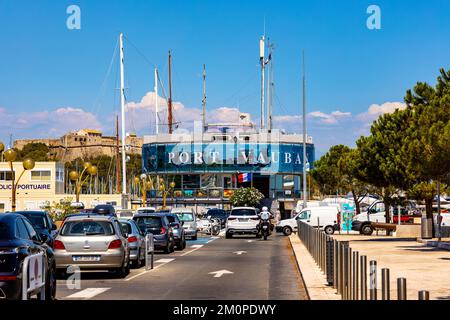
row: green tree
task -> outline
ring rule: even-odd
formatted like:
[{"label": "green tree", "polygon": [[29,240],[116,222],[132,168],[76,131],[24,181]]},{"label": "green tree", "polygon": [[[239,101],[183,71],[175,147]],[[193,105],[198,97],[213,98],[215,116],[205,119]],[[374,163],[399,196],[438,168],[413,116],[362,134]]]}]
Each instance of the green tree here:
[{"label": "green tree", "polygon": [[261,200],[265,197],[264,196],[258,189],[254,188],[241,188],[236,190],[230,198],[230,202],[231,202],[233,206],[237,207],[238,206],[246,206],[255,207],[259,205]]},{"label": "green tree", "polygon": [[48,152],[49,154],[49,149],[47,145],[43,143],[28,143],[18,152],[18,156],[17,161],[21,161],[27,158],[30,158],[36,161],[49,161]]}]

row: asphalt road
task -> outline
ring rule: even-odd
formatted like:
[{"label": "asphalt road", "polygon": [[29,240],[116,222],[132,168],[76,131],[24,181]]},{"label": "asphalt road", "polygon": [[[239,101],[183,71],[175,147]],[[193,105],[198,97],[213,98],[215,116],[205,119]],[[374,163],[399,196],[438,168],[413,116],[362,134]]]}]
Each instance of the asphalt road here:
[{"label": "asphalt road", "polygon": [[112,275],[105,272],[81,272],[81,289],[68,289],[66,279],[58,280],[57,299],[117,299],[121,300],[136,299],[161,299],[165,300],[176,299],[222,299],[226,300],[235,299],[243,300],[252,299],[274,300],[279,299],[300,300],[307,299],[307,294],[287,237],[274,234],[266,241],[252,237],[244,237],[229,239],[221,237],[206,237],[200,238],[196,241],[188,241],[188,246],[185,250],[166,255],[161,253],[155,255],[155,266],[153,270],[145,271],[145,268],[133,269],[125,279],[114,279]]}]

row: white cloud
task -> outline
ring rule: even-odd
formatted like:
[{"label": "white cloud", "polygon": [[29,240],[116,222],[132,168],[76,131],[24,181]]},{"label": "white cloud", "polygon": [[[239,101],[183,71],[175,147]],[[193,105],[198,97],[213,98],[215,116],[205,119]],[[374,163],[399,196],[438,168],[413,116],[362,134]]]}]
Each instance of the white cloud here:
[{"label": "white cloud", "polygon": [[358,114],[356,118],[361,121],[366,122],[370,124],[377,119],[380,115],[388,113],[393,113],[396,109],[403,110],[406,108],[406,104],[401,102],[386,102],[380,105],[378,104],[374,104],[370,105],[367,111],[363,113]]},{"label": "white cloud", "polygon": [[320,122],[327,124],[335,124],[339,122],[342,119],[351,117],[352,114],[349,112],[342,112],[338,110],[337,110],[330,113],[326,113],[319,111],[310,112],[308,115],[311,118],[320,120]]}]

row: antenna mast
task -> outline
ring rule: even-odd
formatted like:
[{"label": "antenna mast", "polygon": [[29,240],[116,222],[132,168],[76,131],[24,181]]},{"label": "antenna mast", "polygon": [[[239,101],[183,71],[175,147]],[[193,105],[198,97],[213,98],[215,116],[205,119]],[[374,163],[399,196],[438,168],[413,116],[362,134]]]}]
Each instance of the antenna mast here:
[{"label": "antenna mast", "polygon": [[206,129],[206,68],[204,64],[203,67],[203,75],[202,73],[203,81],[203,90],[202,107],[202,121],[203,133]]},{"label": "antenna mast", "polygon": [[172,134],[172,123],[173,119],[172,112],[172,87],[171,68],[171,53],[169,49],[168,63],[169,75],[169,89],[168,108],[168,126],[169,134]]},{"label": "antenna mast", "polygon": [[273,47],[274,49],[273,43],[270,43],[268,38],[269,57],[267,63],[269,63],[269,72],[267,84],[267,121],[266,125],[270,133],[272,129],[272,124],[273,102],[273,85],[274,87],[273,78],[273,61],[272,63],[273,55]]},{"label": "antenna mast", "polygon": [[159,133],[159,115],[158,96],[158,72],[157,67],[155,67],[154,72],[154,80],[155,102],[155,119],[156,135],[160,134]]},{"label": "antenna mast", "polygon": [[117,193],[121,193],[121,189],[120,182],[121,184],[120,169],[120,158],[119,160],[120,152],[119,125],[119,117],[117,114],[116,119],[116,187]]},{"label": "antenna mast", "polygon": [[265,79],[264,81],[265,67],[264,51],[265,47],[265,37],[264,34],[260,40],[260,54],[261,74],[261,130],[264,129],[265,117],[265,113],[264,94],[265,88],[264,90],[264,85]]},{"label": "antenna mast", "polygon": [[302,78],[303,96],[302,100],[303,110],[303,207],[306,208],[307,206],[307,201],[308,197],[307,192],[307,173],[306,166],[307,162],[306,143],[306,91],[305,65],[305,55],[303,51],[302,64],[303,68],[302,72],[303,74]]},{"label": "antenna mast", "polygon": [[[127,195],[126,180],[126,143],[125,120],[125,109],[124,74],[124,58],[123,37],[123,33],[120,33],[120,84],[121,86],[120,90],[121,94],[121,117],[122,151],[122,191],[123,199]],[[126,206],[126,201],[122,200],[122,208],[126,210],[127,204]]]}]

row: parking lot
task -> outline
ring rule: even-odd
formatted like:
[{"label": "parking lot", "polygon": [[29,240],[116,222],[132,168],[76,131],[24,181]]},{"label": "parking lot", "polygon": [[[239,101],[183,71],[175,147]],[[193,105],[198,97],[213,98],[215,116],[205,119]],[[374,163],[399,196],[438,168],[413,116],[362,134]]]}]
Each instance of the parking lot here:
[{"label": "parking lot", "polygon": [[107,272],[82,271],[78,289],[72,286],[71,277],[66,279],[59,277],[57,283],[57,299],[71,300],[110,299],[125,300],[130,299],[159,299],[163,300],[180,299],[302,299],[308,298],[287,237],[274,234],[266,241],[252,237],[235,237],[226,240],[222,234],[218,236],[201,236],[196,241],[188,240],[186,249],[169,254],[156,252],[154,258],[154,270],[147,270],[143,267],[132,270],[123,280]]}]

